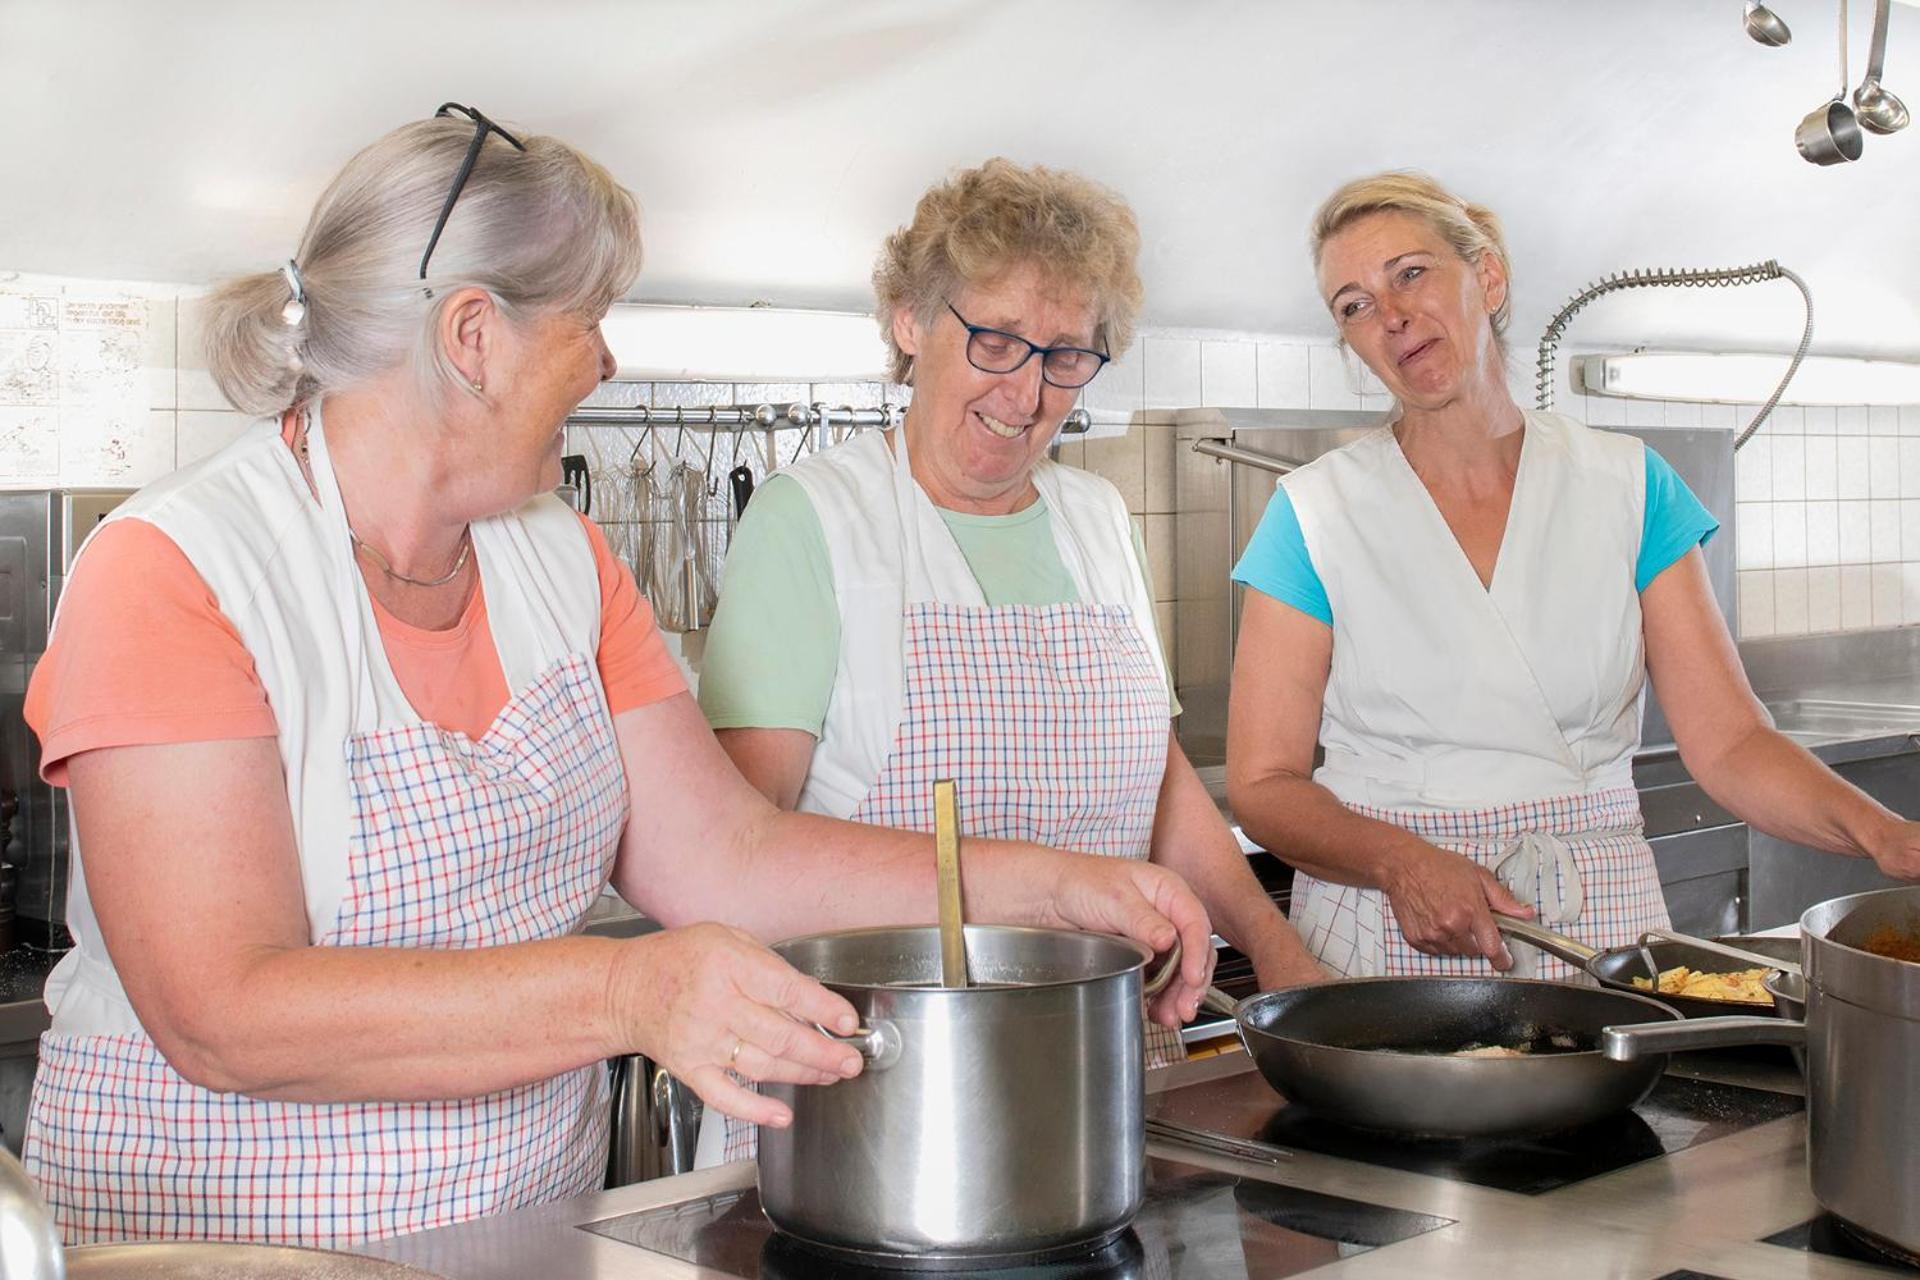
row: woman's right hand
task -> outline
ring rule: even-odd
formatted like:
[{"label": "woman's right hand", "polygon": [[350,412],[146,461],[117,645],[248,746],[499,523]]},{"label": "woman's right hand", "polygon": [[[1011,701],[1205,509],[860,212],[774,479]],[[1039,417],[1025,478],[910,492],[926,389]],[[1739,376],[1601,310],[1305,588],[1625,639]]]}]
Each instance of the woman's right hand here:
[{"label": "woman's right hand", "polygon": [[1414,948],[1428,954],[1453,956],[1482,955],[1500,972],[1512,968],[1513,960],[1492,917],[1494,912],[1529,918],[1535,914],[1532,908],[1516,899],[1490,871],[1466,857],[1420,841],[1408,841],[1381,882],[1402,933]]},{"label": "woman's right hand", "polygon": [[788,1106],[741,1086],[729,1072],[754,1082],[775,1081],[808,1085],[828,1085],[860,1074],[861,1054],[818,1033],[814,1024],[848,1035],[859,1023],[848,1001],[798,972],[745,932],[718,924],[695,924],[644,936],[629,944],[615,970],[609,1001],[616,1035],[690,1086],[708,1105],[740,1120],[784,1129],[792,1120]]}]

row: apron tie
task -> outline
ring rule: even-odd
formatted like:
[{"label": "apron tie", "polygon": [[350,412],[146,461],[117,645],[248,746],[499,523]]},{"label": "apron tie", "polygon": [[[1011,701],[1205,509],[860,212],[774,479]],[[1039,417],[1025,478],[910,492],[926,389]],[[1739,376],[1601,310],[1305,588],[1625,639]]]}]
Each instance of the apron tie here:
[{"label": "apron tie", "polygon": [[[1518,900],[1535,904],[1541,924],[1560,930],[1577,920],[1585,904],[1585,885],[1573,853],[1565,841],[1547,832],[1527,831],[1508,845],[1493,862],[1491,872]],[[1519,942],[1509,942],[1514,961],[1511,977],[1533,978],[1538,974],[1539,950]]]}]

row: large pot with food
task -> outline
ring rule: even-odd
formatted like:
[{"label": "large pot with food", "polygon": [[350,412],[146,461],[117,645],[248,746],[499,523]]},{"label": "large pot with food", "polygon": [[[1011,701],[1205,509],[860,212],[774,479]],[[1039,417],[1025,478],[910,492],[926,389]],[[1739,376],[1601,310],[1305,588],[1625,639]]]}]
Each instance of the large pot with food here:
[{"label": "large pot with food", "polygon": [[[766,1084],[762,1090],[794,1109],[790,1129],[762,1129],[758,1154],[761,1203],[774,1226],[809,1245],[881,1258],[992,1260],[1051,1256],[1097,1246],[1126,1230],[1144,1196],[1144,969],[1151,957],[1135,943],[1104,936],[1053,930],[968,925],[965,929],[970,988],[942,988],[937,928],[860,929],[792,939],[774,948],[787,962],[850,1000],[863,1021],[854,1042],[867,1060],[859,1078],[825,1087]],[[1154,985],[1171,976],[1170,961]]]},{"label": "large pot with food", "polygon": [[[1603,1050],[1616,1058],[1762,1041],[1804,1046],[1808,1107],[1808,1159],[1812,1192],[1821,1204],[1873,1242],[1909,1256],[1920,1255],[1920,1144],[1910,1140],[1920,1129],[1920,887],[1904,887],[1842,897],[1813,906],[1801,918],[1805,1021],[1782,1018],[1698,1019],[1668,1028],[1610,1028],[1603,1037]],[[1792,1013],[1796,992],[1778,981],[1773,985],[1779,1013]]]}]

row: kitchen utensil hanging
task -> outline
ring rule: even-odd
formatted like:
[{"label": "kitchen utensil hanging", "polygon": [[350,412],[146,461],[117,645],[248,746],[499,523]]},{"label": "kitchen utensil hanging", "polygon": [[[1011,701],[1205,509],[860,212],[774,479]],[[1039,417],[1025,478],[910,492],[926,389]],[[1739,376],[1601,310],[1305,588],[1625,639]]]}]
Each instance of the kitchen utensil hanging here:
[{"label": "kitchen utensil hanging", "polygon": [[1785,22],[1758,0],[1745,0],[1744,27],[1747,34],[1758,43],[1772,47],[1784,46],[1792,40],[1791,31]]},{"label": "kitchen utensil hanging", "polygon": [[1832,99],[1808,114],[1799,125],[1795,133],[1796,146],[1803,158],[1815,164],[1824,166],[1858,160],[1863,152],[1863,133],[1852,108],[1848,105],[1847,32],[1848,0],[1839,0],[1839,25],[1838,42],[1839,88]]},{"label": "kitchen utensil hanging", "polygon": [[1900,99],[1881,85],[1887,34],[1890,18],[1891,0],[1876,0],[1875,15],[1867,74],[1859,86],[1853,90],[1852,102],[1857,118],[1862,127],[1876,134],[1889,135],[1907,127],[1910,121],[1909,111]]}]

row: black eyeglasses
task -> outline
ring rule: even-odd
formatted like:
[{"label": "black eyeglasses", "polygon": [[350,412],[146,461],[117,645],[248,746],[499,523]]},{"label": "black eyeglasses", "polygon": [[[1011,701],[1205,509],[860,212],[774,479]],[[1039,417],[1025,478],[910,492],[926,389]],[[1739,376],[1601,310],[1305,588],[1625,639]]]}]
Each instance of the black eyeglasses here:
[{"label": "black eyeglasses", "polygon": [[425,280],[430,259],[455,204],[476,163],[480,151],[489,133],[496,133],[517,150],[524,152],[526,148],[518,139],[477,110],[450,101],[441,105],[433,116],[437,119],[459,113],[475,122],[475,132],[451,186],[420,263],[419,278]]},{"label": "black eyeglasses", "polygon": [[984,372],[999,374],[1011,373],[1021,368],[1036,355],[1041,357],[1042,379],[1049,384],[1064,389],[1077,389],[1089,383],[1111,357],[1104,353],[1074,346],[1041,347],[1014,333],[970,324],[949,301],[948,308],[968,333],[966,352],[970,365]]}]

